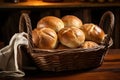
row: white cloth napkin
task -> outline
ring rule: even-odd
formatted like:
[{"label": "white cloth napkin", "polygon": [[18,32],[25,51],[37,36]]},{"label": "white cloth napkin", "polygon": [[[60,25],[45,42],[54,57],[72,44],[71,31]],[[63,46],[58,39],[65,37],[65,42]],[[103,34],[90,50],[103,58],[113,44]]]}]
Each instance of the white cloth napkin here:
[{"label": "white cloth napkin", "polygon": [[15,33],[11,39],[9,43],[10,44],[6,46],[0,50],[0,77],[8,77],[6,76],[15,77],[22,77],[26,74],[21,70],[19,68],[18,63],[17,56],[19,53],[18,49],[17,49],[19,45],[28,45],[28,41],[26,37],[24,36],[27,36],[27,33],[23,32],[21,33]]}]

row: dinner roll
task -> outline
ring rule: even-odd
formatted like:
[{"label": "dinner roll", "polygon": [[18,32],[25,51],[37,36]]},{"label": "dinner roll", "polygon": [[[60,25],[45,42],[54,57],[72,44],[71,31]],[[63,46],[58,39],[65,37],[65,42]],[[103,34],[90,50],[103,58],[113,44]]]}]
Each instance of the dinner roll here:
[{"label": "dinner roll", "polygon": [[90,40],[96,42],[96,43],[100,43],[104,40],[105,36],[105,34],[103,30],[99,27],[96,25],[92,23],[88,23],[84,24],[80,29],[85,33],[86,40]]},{"label": "dinner roll", "polygon": [[78,28],[74,27],[67,27],[62,29],[58,32],[58,36],[61,43],[66,46],[71,48],[75,48],[79,46],[81,45],[79,44],[82,44],[84,42],[85,38],[84,32]]},{"label": "dinner roll", "polygon": [[[35,42],[34,42],[38,48],[43,49],[54,49],[56,47],[58,39],[56,32],[52,29],[50,28],[42,28],[38,30],[37,29],[37,34],[34,34],[33,35],[33,39]],[[35,35],[37,36],[38,35],[38,37],[35,37]],[[35,40],[36,40],[37,41],[35,41]]]},{"label": "dinner roll", "polygon": [[92,41],[86,41],[82,44],[81,45],[80,47],[84,49],[93,48],[100,46],[96,43]]},{"label": "dinner roll", "polygon": [[35,28],[36,29],[32,30],[32,40],[35,47],[39,46],[38,45],[39,39],[38,33],[39,29]]},{"label": "dinner roll", "polygon": [[62,20],[60,18],[53,16],[48,16],[44,17],[38,21],[37,26],[37,28],[41,28],[46,27],[50,28],[56,31],[57,32],[63,28],[64,28],[64,24]]},{"label": "dinner roll", "polygon": [[72,26],[79,28],[83,25],[82,20],[77,17],[73,15],[68,15],[64,16],[61,18],[64,23],[65,27],[74,27]]}]

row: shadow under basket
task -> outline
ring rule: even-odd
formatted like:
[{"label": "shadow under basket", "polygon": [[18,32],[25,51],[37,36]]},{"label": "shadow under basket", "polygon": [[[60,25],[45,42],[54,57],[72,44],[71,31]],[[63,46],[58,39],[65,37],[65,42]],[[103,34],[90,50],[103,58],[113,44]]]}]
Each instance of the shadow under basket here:
[{"label": "shadow under basket", "polygon": [[70,49],[54,50],[50,50],[38,49],[33,47],[32,36],[31,37],[32,31],[31,21],[30,18],[27,13],[22,13],[20,18],[19,29],[20,32],[23,32],[25,27],[25,22],[26,24],[26,26],[28,35],[29,45],[27,51],[28,49],[28,55],[30,55],[32,60],[33,60],[39,69],[43,71],[52,71],[56,72],[63,71],[80,70],[90,69],[90,68],[92,69],[99,66],[103,63],[105,54],[107,53],[108,49],[112,46],[113,42],[111,36],[113,28],[114,22],[114,16],[112,12],[110,11],[108,11],[104,13],[101,19],[99,26],[103,26],[102,27],[106,26],[110,29],[108,29],[107,35],[104,42],[105,42],[104,44],[100,45],[99,46],[99,47],[87,49],[78,48],[74,49]]}]

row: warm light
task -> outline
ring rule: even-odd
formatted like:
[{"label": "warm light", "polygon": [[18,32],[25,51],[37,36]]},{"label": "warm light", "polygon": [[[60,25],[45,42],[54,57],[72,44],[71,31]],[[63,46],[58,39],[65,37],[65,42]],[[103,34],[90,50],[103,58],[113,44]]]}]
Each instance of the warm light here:
[{"label": "warm light", "polygon": [[30,0],[25,3],[25,4],[34,6],[45,5],[51,5],[52,3],[40,1],[34,1],[36,0],[32,1],[34,0]]}]

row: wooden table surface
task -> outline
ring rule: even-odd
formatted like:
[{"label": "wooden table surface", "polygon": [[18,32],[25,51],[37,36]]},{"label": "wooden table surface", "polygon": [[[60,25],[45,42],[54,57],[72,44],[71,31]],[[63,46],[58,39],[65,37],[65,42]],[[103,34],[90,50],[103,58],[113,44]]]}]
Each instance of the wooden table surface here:
[{"label": "wooden table surface", "polygon": [[32,75],[28,75],[28,73],[25,77],[21,78],[6,78],[0,79],[1,80],[120,80],[120,49],[110,49],[108,53],[105,57],[105,59],[102,65],[101,66],[91,70],[81,72],[79,71],[73,72],[59,73],[60,74],[55,73],[57,74],[53,73],[52,74],[50,73],[40,72],[38,73],[37,71],[37,73],[33,71],[31,72],[27,72]]}]

